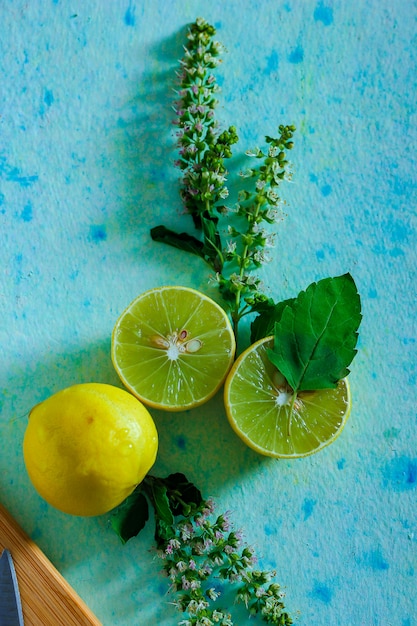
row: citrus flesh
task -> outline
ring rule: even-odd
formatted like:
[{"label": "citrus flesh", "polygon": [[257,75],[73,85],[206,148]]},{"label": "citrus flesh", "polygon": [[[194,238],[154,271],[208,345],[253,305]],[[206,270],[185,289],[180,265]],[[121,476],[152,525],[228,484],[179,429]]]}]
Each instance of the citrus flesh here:
[{"label": "citrus flesh", "polygon": [[112,362],[123,384],[144,403],[155,408],[171,411],[181,411],[201,405],[212,397],[221,387],[233,362],[235,350],[235,341],[232,327],[225,311],[209,297],[193,289],[179,286],[166,286],[152,289],[138,296],[119,317],[112,334]]},{"label": "citrus flesh", "polygon": [[251,346],[237,359],[226,380],[224,394],[226,414],[232,427],[237,434],[249,447],[264,455],[277,458],[292,458],[303,457],[317,452],[335,440],[342,430],[350,413],[351,405],[350,389],[347,378],[340,380],[336,388],[313,391],[299,392],[294,400],[292,391],[281,374],[268,358],[267,349],[273,347],[274,337],[268,337],[260,340]]},{"label": "citrus flesh", "polygon": [[36,490],[49,504],[66,513],[81,516],[93,516],[105,513],[121,503],[143,479],[155,462],[158,446],[158,437],[155,425],[147,409],[138,400],[125,390],[110,385],[98,383],[85,383],[66,388],[51,396],[32,409],[24,436],[23,451],[27,472]]}]

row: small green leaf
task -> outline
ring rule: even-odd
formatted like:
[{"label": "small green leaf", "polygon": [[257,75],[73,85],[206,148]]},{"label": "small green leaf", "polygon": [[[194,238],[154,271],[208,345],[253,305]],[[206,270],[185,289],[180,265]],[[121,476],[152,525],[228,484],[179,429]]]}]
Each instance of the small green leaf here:
[{"label": "small green leaf", "polygon": [[252,323],[251,326],[251,344],[263,338],[274,334],[275,328],[275,323],[280,321],[283,311],[287,305],[291,305],[295,298],[291,298],[275,304],[272,300],[268,300],[255,307],[252,307],[253,310],[259,313]]},{"label": "small green leaf", "polygon": [[184,251],[192,253],[204,259],[205,259],[204,244],[195,237],[184,232],[180,233],[177,233],[169,229],[162,225],[160,225],[151,229],[151,236],[154,241],[161,242]]},{"label": "small green leaf", "polygon": [[148,475],[144,482],[147,493],[154,507],[155,519],[155,539],[159,547],[161,545],[175,534],[173,529],[174,523],[174,517],[170,507],[170,503],[167,494],[167,488],[164,483],[164,479],[160,479]]},{"label": "small green leaf", "polygon": [[175,532],[174,527],[168,524],[162,519],[156,518],[155,523],[155,539],[158,547],[162,547],[168,541],[176,536]]},{"label": "small green leaf", "polygon": [[151,237],[154,241],[161,242],[176,248],[197,255],[206,262],[217,272],[221,271],[223,264],[221,239],[217,227],[218,218],[210,216],[204,212],[199,217],[199,225],[203,232],[203,242],[186,232],[178,233],[161,225],[150,229]]},{"label": "small green leaf", "polygon": [[181,473],[174,473],[165,478],[164,482],[168,489],[167,494],[169,499],[171,511],[175,515],[181,515],[188,516],[202,504],[203,498],[199,489],[187,479],[185,475]]},{"label": "small green leaf", "polygon": [[113,529],[119,537],[123,544],[130,539],[138,534],[144,527],[149,517],[149,512],[147,499],[141,491],[135,490],[115,511],[111,518],[111,525]]},{"label": "small green leaf", "polygon": [[348,367],[357,352],[355,348],[357,342],[358,330],[361,320],[361,309],[360,298],[353,279],[349,273],[335,278],[327,278],[312,284],[284,307],[279,321],[275,323],[274,348],[267,353],[271,361],[285,377],[295,392],[303,390],[312,390],[335,387],[338,381],[349,373]]},{"label": "small green leaf", "polygon": [[220,235],[217,228],[218,218],[216,217],[212,217],[206,210],[201,216],[201,222],[204,240],[203,251],[205,257],[207,261],[213,268],[216,272],[220,272],[223,266],[222,253],[222,245]]},{"label": "small green leaf", "polygon": [[166,524],[170,526],[174,525],[174,518],[170,506],[169,500],[167,494],[167,487],[159,480],[152,480],[151,486],[152,498],[155,510],[155,514],[157,518],[158,518]]}]

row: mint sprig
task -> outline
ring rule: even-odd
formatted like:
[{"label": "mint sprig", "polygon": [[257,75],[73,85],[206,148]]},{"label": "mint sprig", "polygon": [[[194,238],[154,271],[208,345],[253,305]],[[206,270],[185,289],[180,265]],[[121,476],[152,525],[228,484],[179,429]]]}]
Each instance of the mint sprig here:
[{"label": "mint sprig", "polygon": [[124,544],[144,528],[149,516],[149,504],[154,509],[155,537],[159,556],[163,563],[162,567],[170,582],[170,589],[177,594],[174,604],[186,618],[179,621],[180,625],[195,626],[202,624],[218,624],[222,626],[231,626],[235,623],[229,611],[221,607],[222,588],[224,583],[231,584],[236,593],[236,601],[244,603],[251,618],[258,616],[264,622],[285,626],[289,626],[294,622],[286,611],[280,586],[271,580],[276,576],[274,571],[263,571],[254,568],[255,558],[253,550],[248,545],[242,545],[241,533],[233,529],[227,513],[214,516],[214,502],[203,498],[200,491],[182,473],[176,473],[163,478],[148,475],[128,499],[114,511],[111,520],[111,526]]},{"label": "mint sprig", "polygon": [[282,219],[285,202],[280,195],[280,187],[283,181],[292,179],[292,167],[287,154],[293,147],[294,126],[281,124],[275,137],[265,135],[266,147],[245,152],[247,157],[252,157],[251,167],[245,167],[240,176],[246,179],[245,184],[233,185],[240,189],[235,196],[229,195],[227,162],[239,140],[235,125],[222,130],[215,114],[218,103],[216,96],[220,90],[215,78],[215,70],[221,62],[222,44],[214,40],[216,29],[202,18],[198,18],[189,28],[184,56],[181,60],[174,106],[178,157],[174,164],[180,169],[180,196],[186,212],[191,216],[195,229],[194,233],[176,232],[163,225],[156,225],[150,232],[152,239],[198,256],[204,260],[214,273],[224,305],[230,316],[236,338],[242,317],[257,311],[257,304],[265,299],[257,270],[271,260],[269,249],[274,246],[274,234],[270,227]]},{"label": "mint sprig", "polygon": [[295,394],[300,391],[309,391],[336,387],[339,380],[348,375],[349,371],[348,367],[355,356],[358,331],[362,316],[360,299],[354,280],[348,273],[334,278],[329,277],[313,283],[296,298],[269,310],[269,320],[263,320],[267,324],[274,318],[274,347],[268,351],[268,356],[271,361],[284,376]]}]

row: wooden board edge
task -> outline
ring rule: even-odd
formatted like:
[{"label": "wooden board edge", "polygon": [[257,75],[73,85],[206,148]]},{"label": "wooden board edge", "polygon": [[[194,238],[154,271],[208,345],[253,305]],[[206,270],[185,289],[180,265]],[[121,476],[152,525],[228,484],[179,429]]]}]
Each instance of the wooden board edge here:
[{"label": "wooden board edge", "polygon": [[[19,546],[23,546],[28,556],[33,563],[36,562],[40,569],[48,573],[54,584],[58,588],[68,597],[84,618],[85,622],[92,626],[103,626],[102,624],[83,600],[73,588],[46,556],[40,548],[21,527],[6,508],[0,502],[0,530],[4,526],[4,534],[10,537],[10,543]],[[8,546],[3,546],[9,549],[13,555],[13,545]]]}]

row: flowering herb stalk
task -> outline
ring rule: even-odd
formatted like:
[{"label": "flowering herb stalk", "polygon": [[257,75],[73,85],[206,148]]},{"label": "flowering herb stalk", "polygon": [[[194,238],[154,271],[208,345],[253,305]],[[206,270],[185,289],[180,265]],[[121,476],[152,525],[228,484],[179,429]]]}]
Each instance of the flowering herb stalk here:
[{"label": "flowering herb stalk", "polygon": [[177,623],[182,626],[210,626],[215,624],[231,626],[235,623],[230,612],[222,607],[221,602],[224,585],[234,588],[237,602],[243,603],[251,617],[259,616],[264,622],[285,626],[293,623],[284,606],[284,596],[280,587],[273,579],[276,573],[255,569],[256,559],[253,551],[249,546],[242,544],[242,535],[232,527],[228,514],[215,515],[213,500],[204,500],[200,492],[182,473],[169,475],[166,479],[149,476],[123,504],[117,509],[112,518],[112,526],[123,542],[128,541],[143,528],[149,516],[148,503],[154,508],[157,552],[162,561],[162,569],[170,581],[170,587],[175,596],[174,604],[184,617]]},{"label": "flowering herb stalk", "polygon": [[212,40],[216,30],[201,18],[191,26],[185,51],[185,55],[181,63],[182,70],[179,74],[180,88],[177,94],[179,99],[175,104],[179,157],[175,164],[183,171],[181,195],[186,209],[191,215],[197,227],[201,227],[204,221],[213,217],[213,209],[221,199],[227,198],[228,192],[225,186],[226,172],[224,160],[231,157],[231,145],[238,140],[234,127],[220,134],[218,130],[219,125],[215,117],[215,109],[218,103],[215,95],[219,89],[212,71],[221,61],[219,56],[223,49],[220,43]]},{"label": "flowering herb stalk", "polygon": [[[278,138],[266,137],[269,148],[264,152],[259,148],[249,154],[259,162],[241,174],[250,184],[248,189],[240,191],[233,206],[225,206],[225,200],[229,197],[226,162],[232,155],[232,146],[239,141],[234,125],[221,132],[215,114],[217,103],[216,94],[219,90],[213,71],[221,61],[222,45],[214,40],[215,28],[199,17],[191,26],[179,75],[179,87],[175,104],[178,149],[179,157],[175,163],[181,171],[181,196],[186,212],[190,214],[197,229],[201,232],[200,236],[174,232],[162,225],[151,229],[151,238],[200,256],[214,271],[225,305],[230,314],[236,338],[240,321],[243,316],[258,309],[267,299],[261,292],[261,283],[255,272],[269,259],[267,248],[273,245],[274,237],[266,228],[282,218],[281,199],[277,190],[282,181],[291,177],[290,168],[286,155],[293,145],[294,126],[280,126]],[[225,217],[229,219],[226,242],[221,234]]]},{"label": "flowering herb stalk", "polygon": [[184,233],[177,234],[161,226],[151,230],[152,238],[200,255],[215,271],[222,271],[223,259],[220,236],[217,227],[219,213],[221,209],[219,203],[228,196],[228,190],[225,185],[227,174],[225,160],[232,156],[231,146],[238,141],[235,128],[231,127],[223,132],[219,132],[219,124],[215,117],[215,110],[218,103],[215,95],[219,90],[212,70],[221,62],[220,55],[223,49],[221,44],[213,40],[215,29],[204,20],[198,19],[190,28],[184,57],[181,62],[181,69],[179,73],[179,87],[174,107],[177,116],[175,120],[179,158],[175,163],[181,171],[181,197],[186,211],[192,216],[195,226],[203,232],[202,240]]},{"label": "flowering herb stalk", "polygon": [[269,232],[265,225],[273,224],[282,219],[281,207],[282,203],[278,190],[281,181],[291,177],[285,152],[293,147],[292,138],[295,126],[280,126],[278,138],[266,137],[269,148],[265,154],[260,148],[246,154],[260,160],[260,165],[256,165],[242,173],[243,177],[255,180],[254,191],[245,190],[240,192],[235,211],[238,218],[243,218],[244,227],[239,229],[231,224],[228,228],[229,239],[224,259],[228,262],[227,269],[217,276],[222,296],[228,302],[236,338],[238,334],[238,326],[242,316],[257,310],[260,304],[265,303],[266,298],[261,291],[261,281],[256,275],[256,270],[270,260],[268,248],[274,247],[275,234]]}]

